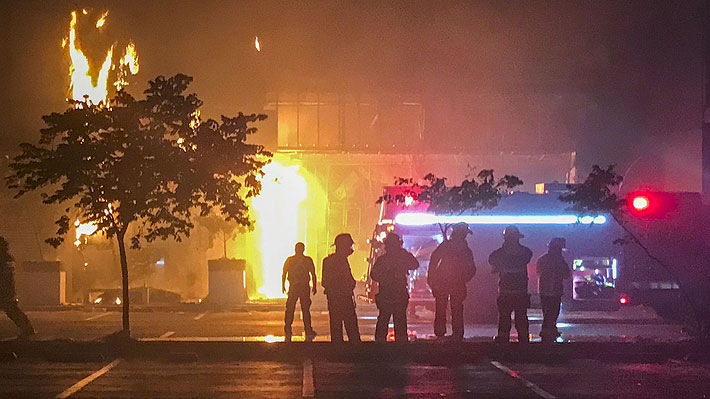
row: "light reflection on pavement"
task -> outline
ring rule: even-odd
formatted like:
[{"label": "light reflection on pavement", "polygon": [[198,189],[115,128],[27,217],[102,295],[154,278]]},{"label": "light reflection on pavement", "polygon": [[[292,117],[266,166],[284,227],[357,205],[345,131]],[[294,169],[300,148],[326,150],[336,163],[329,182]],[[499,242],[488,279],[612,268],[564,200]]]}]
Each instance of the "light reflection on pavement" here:
[{"label": "light reflection on pavement", "polygon": [[[175,341],[191,341],[274,342],[283,341],[283,311],[275,307],[269,309],[242,311],[210,310],[198,307],[187,310],[172,311],[166,310],[138,311],[132,312],[132,335],[139,339]],[[667,342],[687,339],[678,325],[665,324],[645,310],[626,310],[622,312],[581,312],[562,314],[558,326],[565,341],[585,342],[631,342],[646,340]],[[106,316],[98,318],[93,317],[101,313],[103,309],[75,310],[61,311],[32,311],[28,312],[39,333],[36,339],[41,340],[65,339],[82,340],[93,340],[117,331],[121,325],[121,313],[111,308]],[[433,339],[433,315],[429,312],[421,312],[419,317],[410,317],[408,325],[411,340],[424,340]],[[358,305],[359,325],[363,342],[373,340],[377,311],[374,305]],[[491,340],[497,331],[495,323],[480,324],[466,324],[465,335],[467,341],[482,342]],[[316,342],[329,341],[329,325],[327,312],[316,309],[312,314],[314,328],[318,333]],[[16,333],[14,326],[7,318],[0,317],[0,340],[13,338]],[[532,340],[537,341],[541,323],[539,309],[530,309],[530,316]],[[296,312],[293,341],[304,341],[300,312]]]}]

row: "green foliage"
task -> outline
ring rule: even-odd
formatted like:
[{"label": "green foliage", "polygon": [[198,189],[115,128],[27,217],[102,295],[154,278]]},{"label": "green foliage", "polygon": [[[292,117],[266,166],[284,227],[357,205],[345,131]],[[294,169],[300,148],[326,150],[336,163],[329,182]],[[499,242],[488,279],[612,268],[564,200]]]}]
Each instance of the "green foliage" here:
[{"label": "green foliage", "polygon": [[17,190],[16,198],[39,189],[45,204],[66,204],[65,212],[57,221],[57,234],[46,241],[55,246],[60,245],[76,214],[82,222],[93,222],[110,237],[125,234],[129,225],[135,224],[137,228],[131,230],[131,247],[138,248],[141,243],[173,237],[177,241],[190,234],[195,213],[205,216],[214,210],[239,225],[250,226],[246,198],[257,195],[261,187],[258,178],[270,155],[262,146],[246,143],[247,137],[257,131],[251,124],[265,119],[266,115],[238,113],[237,117],[200,121],[198,108],[203,104],[195,94],[184,94],[193,78],[181,74],[168,78],[161,76],[150,82],[144,99],[138,100],[121,90],[107,107],[72,101],[70,109],[42,117],[46,125],[37,144],[21,143],[21,153],[10,166],[13,173],[7,178],[8,186]]},{"label": "green foliage", "polygon": [[571,204],[570,210],[579,215],[590,215],[609,214],[616,218],[621,218],[625,212],[625,201],[617,196],[616,191],[623,180],[623,176],[619,175],[615,170],[615,165],[610,165],[605,169],[597,165],[594,165],[591,172],[582,184],[574,185],[568,185],[568,192],[559,197],[560,201]]},{"label": "green foliage", "polygon": [[237,235],[253,229],[253,226],[247,226],[241,225],[233,221],[226,220],[222,215],[211,214],[207,216],[200,218],[199,223],[206,228],[209,236],[209,246],[212,247],[215,239],[219,239],[222,243],[223,249],[223,256],[227,258],[227,241],[235,239]]},{"label": "green foliage", "polygon": [[[514,188],[523,184],[522,180],[510,174],[496,180],[493,169],[483,169],[475,175],[464,179],[459,185],[451,186],[447,185],[447,178],[428,173],[423,179],[423,184],[416,182],[411,178],[395,178],[395,185],[412,187],[411,194],[418,200],[429,204],[428,211],[443,215],[460,215],[466,213],[474,213],[497,206],[500,199]],[[377,203],[399,201],[404,201],[404,195],[400,194],[394,196],[386,194],[378,198]]]}]

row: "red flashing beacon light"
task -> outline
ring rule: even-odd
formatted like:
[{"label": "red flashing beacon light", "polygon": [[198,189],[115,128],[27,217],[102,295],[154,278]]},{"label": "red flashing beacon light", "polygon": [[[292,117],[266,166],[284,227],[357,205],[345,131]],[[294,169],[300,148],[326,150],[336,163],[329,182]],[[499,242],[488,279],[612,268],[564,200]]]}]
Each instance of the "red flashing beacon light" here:
[{"label": "red flashing beacon light", "polygon": [[633,197],[631,202],[632,206],[635,210],[640,212],[645,210],[649,208],[650,203],[648,197],[643,195],[638,195]]},{"label": "red flashing beacon light", "polygon": [[630,194],[627,198],[627,207],[632,214],[637,217],[647,219],[662,219],[669,218],[673,212],[677,210],[679,203],[678,201],[680,197],[675,193],[654,191],[640,191]]},{"label": "red flashing beacon light", "polygon": [[627,207],[634,216],[642,218],[658,218],[662,217],[670,210],[669,207],[670,204],[668,196],[658,192],[642,192],[631,193],[627,198]]}]

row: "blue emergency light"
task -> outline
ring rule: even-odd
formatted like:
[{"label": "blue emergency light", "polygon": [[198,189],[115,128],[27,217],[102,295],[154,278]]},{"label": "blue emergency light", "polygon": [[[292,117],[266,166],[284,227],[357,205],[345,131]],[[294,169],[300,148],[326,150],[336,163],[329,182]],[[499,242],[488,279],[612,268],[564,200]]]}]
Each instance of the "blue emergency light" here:
[{"label": "blue emergency light", "polygon": [[604,215],[593,216],[561,215],[437,215],[426,213],[400,213],[395,218],[394,223],[405,226],[422,226],[440,224],[447,224],[464,223],[472,225],[558,225],[583,224],[587,225],[596,224],[604,224],[608,221]]}]

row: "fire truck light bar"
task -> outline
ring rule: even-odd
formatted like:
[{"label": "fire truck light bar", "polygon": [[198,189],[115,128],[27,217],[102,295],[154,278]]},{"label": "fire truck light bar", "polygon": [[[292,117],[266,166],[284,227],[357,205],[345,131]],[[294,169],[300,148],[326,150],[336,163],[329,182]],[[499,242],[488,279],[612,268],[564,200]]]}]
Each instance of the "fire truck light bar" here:
[{"label": "fire truck light bar", "polygon": [[396,216],[395,221],[396,224],[407,226],[421,226],[439,224],[451,224],[463,222],[468,224],[491,225],[525,224],[532,225],[562,225],[579,223],[588,225],[591,224],[602,224],[606,223],[607,219],[604,215],[579,217],[575,215],[465,215],[459,216],[437,215],[425,213],[401,213]]}]

